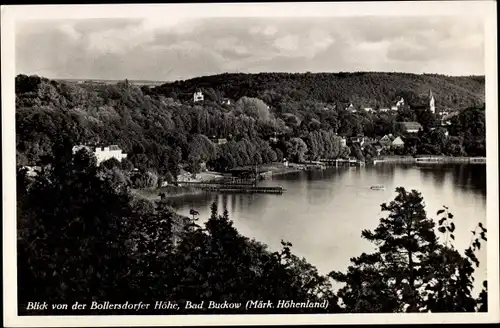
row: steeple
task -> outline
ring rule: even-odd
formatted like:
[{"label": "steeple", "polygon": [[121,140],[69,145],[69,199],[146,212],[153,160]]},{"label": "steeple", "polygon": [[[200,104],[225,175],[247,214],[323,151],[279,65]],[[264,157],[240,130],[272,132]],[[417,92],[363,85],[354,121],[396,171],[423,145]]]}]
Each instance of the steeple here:
[{"label": "steeple", "polygon": [[435,114],[435,102],[432,92],[432,90],[430,90],[429,97],[429,108],[432,113]]}]

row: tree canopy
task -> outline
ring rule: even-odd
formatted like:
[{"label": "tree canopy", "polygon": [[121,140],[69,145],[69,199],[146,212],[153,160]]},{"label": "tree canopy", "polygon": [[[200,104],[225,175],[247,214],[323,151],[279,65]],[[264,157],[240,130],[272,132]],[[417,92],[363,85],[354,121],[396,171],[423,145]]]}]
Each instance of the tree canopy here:
[{"label": "tree canopy", "polygon": [[[105,173],[114,168],[111,163],[97,167],[95,159],[84,150],[72,154],[69,141],[59,140],[48,165],[37,176],[28,176],[20,165],[17,172],[18,254],[18,300],[21,313],[26,312],[26,304],[33,301],[64,302],[106,300],[112,302],[169,299],[182,303],[188,300],[208,299],[219,301],[268,300],[272,301],[285,300],[319,302],[327,301],[329,305],[326,309],[260,309],[255,313],[356,312],[436,312],[449,311],[466,312],[487,310],[487,283],[477,299],[471,293],[474,268],[480,265],[475,253],[486,240],[486,229],[480,222],[475,232],[476,237],[463,254],[453,247],[455,224],[447,208],[437,212],[443,217],[436,223],[427,216],[420,193],[398,188],[395,199],[381,208],[389,214],[374,231],[363,230],[362,236],[377,245],[377,252],[353,258],[347,273],[335,272],[324,276],[311,264],[293,254],[291,243],[282,240],[282,250],[271,250],[263,243],[248,238],[238,233],[225,208],[221,213],[214,203],[210,217],[201,225],[196,209],[191,210],[191,217],[180,216],[164,203],[147,201],[133,196],[126,184]],[[121,314],[120,310],[97,310],[93,312],[79,310],[78,314]],[[337,292],[331,287],[334,280],[342,282],[346,285]],[[447,238],[442,243],[435,234],[434,227]],[[242,308],[230,310],[225,313],[249,313]],[[54,309],[50,314],[62,314]],[[199,313],[210,311],[205,307]]]}]

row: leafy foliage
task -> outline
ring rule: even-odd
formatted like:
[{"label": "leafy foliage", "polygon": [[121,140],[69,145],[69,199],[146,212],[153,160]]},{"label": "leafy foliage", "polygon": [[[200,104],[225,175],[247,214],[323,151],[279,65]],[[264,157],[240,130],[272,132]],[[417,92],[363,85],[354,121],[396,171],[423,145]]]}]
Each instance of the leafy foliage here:
[{"label": "leafy foliage", "polygon": [[[72,155],[69,141],[59,140],[53,151],[52,163],[35,176],[27,176],[26,171],[19,166],[17,183],[18,199],[18,297],[21,310],[28,301],[67,302],[101,300],[138,302],[147,299],[175,299],[179,301],[206,299],[222,301],[259,300],[329,301],[327,312],[401,312],[405,311],[458,312],[487,311],[487,283],[477,299],[471,293],[474,268],[480,265],[475,253],[486,240],[487,229],[480,222],[474,232],[470,247],[462,254],[453,247],[455,227],[454,216],[445,207],[436,213],[441,216],[436,224],[427,217],[420,193],[399,188],[394,201],[380,206],[388,214],[374,231],[364,230],[361,236],[377,245],[377,252],[353,258],[347,273],[334,272],[324,277],[307,261],[292,254],[291,243],[282,241],[282,250],[273,253],[263,244],[240,235],[225,210],[220,215],[216,205],[212,204],[212,216],[204,223],[199,225],[199,213],[194,209],[190,210],[191,218],[181,217],[163,203],[154,203],[132,197],[127,187],[107,173],[116,168],[111,162],[98,168],[93,157],[83,150]],[[345,284],[336,294],[332,289],[332,279]],[[440,242],[434,232],[435,227],[445,236],[445,242]],[[321,309],[295,309],[294,312],[317,312]],[[262,309],[262,313],[274,313],[277,309]]]},{"label": "leafy foliage", "polygon": [[[69,144],[61,141],[64,147],[55,147],[51,166],[35,177],[28,177],[20,166],[18,173],[18,276],[19,286],[18,297],[21,311],[29,301],[65,302],[103,300],[114,302],[172,299],[179,302],[202,299],[220,301],[266,300],[329,301],[331,305],[327,311],[339,312],[336,297],[326,276],[321,276],[313,266],[292,254],[290,250],[291,244],[283,242],[283,249],[278,252],[270,252],[265,245],[240,235],[225,211],[220,215],[214,203],[211,217],[202,225],[197,223],[199,213],[193,209],[190,218],[180,216],[163,203],[154,203],[132,197],[126,188],[117,188],[109,176],[100,174],[101,170],[107,173],[108,167],[96,167],[94,158],[83,150],[73,155]],[[307,309],[296,309],[297,313],[312,311]],[[108,314],[121,313],[117,312],[101,312]]]},{"label": "leafy foliage", "polygon": [[[16,77],[16,146],[18,163],[22,165],[36,165],[45,163],[58,136],[63,136],[73,144],[118,144],[128,155],[129,166],[139,169],[143,176],[154,174],[160,179],[175,180],[179,173],[179,165],[185,165],[193,173],[199,171],[203,162],[222,171],[239,166],[274,162],[280,158],[311,159],[344,157],[351,153],[359,158],[373,157],[373,149],[338,149],[339,138],[362,135],[378,138],[390,133],[407,137],[398,122],[416,120],[424,126],[423,134],[415,137],[402,149],[393,150],[399,154],[436,154],[481,156],[485,154],[484,109],[484,79],[477,77],[452,77],[425,75],[375,73],[333,74],[267,74],[225,74],[175,82],[154,88],[140,88],[125,81],[112,85],[89,83],[78,84],[53,81],[36,76],[20,75]],[[449,108],[458,114],[452,119],[449,138],[440,132],[431,130],[438,122],[426,107],[428,91],[431,87],[437,100],[437,106],[443,110]],[[378,108],[388,106],[402,95],[410,106],[403,107],[399,113],[365,112],[362,107]],[[201,89],[207,96],[203,103],[192,103],[192,91]],[[353,103],[358,112],[345,111],[346,105]],[[225,96],[234,101],[230,105],[220,102]],[[227,139],[228,145],[210,141],[222,138]],[[306,144],[308,152],[296,151],[303,148],[299,138]],[[277,137],[277,142],[268,142],[272,136]]]}]

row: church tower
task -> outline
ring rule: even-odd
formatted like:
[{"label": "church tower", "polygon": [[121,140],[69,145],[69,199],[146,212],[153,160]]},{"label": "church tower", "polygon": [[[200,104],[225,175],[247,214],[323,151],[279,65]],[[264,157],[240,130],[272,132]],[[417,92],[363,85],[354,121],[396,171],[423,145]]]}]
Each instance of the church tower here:
[{"label": "church tower", "polygon": [[429,108],[432,113],[435,114],[435,102],[432,92],[432,90],[430,90],[430,92],[429,99],[430,97],[429,104]]}]

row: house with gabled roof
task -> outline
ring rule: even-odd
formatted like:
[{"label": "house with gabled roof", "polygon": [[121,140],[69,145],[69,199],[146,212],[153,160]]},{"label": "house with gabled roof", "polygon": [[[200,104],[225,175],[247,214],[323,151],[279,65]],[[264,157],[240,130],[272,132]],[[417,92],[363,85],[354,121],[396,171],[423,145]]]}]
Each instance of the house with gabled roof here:
[{"label": "house with gabled roof", "polygon": [[393,138],[392,134],[389,134],[384,136],[377,142],[383,147],[390,147],[392,144]]},{"label": "house with gabled roof", "polygon": [[195,102],[199,102],[204,100],[204,96],[202,92],[203,91],[197,90],[199,91],[195,91],[193,95],[193,101]]},{"label": "house with gabled roof", "polygon": [[391,146],[394,147],[404,147],[404,142],[400,136],[397,137],[392,141]]},{"label": "house with gabled roof", "polygon": [[348,111],[353,113],[357,111],[355,107],[351,102],[350,104],[346,109],[346,111]]},{"label": "house with gabled roof", "polygon": [[400,122],[403,126],[406,132],[409,133],[416,133],[423,129],[422,125],[420,123],[416,122]]}]

